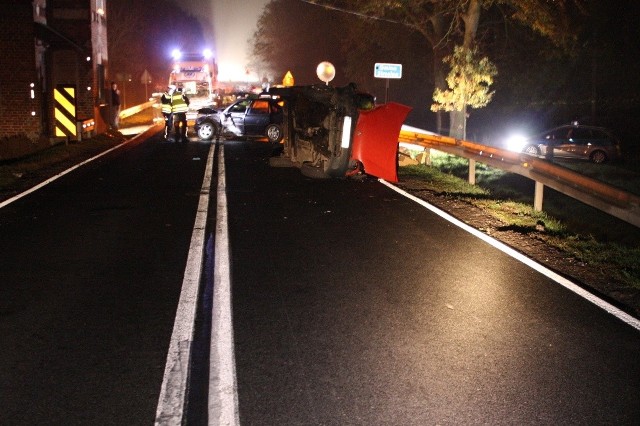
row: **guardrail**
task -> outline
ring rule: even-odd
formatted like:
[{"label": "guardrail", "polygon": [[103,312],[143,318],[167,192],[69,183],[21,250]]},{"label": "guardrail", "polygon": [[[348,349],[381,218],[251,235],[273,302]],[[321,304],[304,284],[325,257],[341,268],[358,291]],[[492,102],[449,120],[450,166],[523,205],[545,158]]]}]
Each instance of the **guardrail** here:
[{"label": "guardrail", "polygon": [[119,112],[119,119],[123,119],[129,117],[138,113],[144,110],[145,109],[152,107],[158,101],[154,100],[152,100],[126,109]]},{"label": "guardrail", "polygon": [[542,211],[543,195],[543,188],[546,186],[629,223],[640,228],[640,197],[597,180],[590,178],[558,165],[526,154],[513,152],[499,148],[481,145],[473,142],[435,134],[419,129],[403,126],[397,141],[421,146],[428,149],[432,148],[461,157],[469,159],[469,182],[475,184],[475,162],[477,161],[499,169],[524,176],[535,181],[534,207],[537,211]]}]

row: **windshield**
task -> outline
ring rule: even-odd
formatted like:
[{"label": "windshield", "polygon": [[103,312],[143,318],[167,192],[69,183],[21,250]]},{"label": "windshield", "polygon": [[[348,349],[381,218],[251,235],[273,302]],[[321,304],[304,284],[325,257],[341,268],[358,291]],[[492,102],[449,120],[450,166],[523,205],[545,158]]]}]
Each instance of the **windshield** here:
[{"label": "windshield", "polygon": [[209,86],[205,81],[205,83],[193,81],[188,81],[183,83],[182,81],[183,91],[187,96],[196,97],[209,97],[211,94]]}]

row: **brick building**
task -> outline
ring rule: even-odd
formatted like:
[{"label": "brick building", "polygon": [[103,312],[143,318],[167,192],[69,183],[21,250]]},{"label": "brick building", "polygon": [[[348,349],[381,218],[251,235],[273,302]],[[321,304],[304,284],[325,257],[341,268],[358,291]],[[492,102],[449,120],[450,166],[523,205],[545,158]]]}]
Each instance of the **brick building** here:
[{"label": "brick building", "polygon": [[20,135],[24,135],[33,140],[44,136],[53,142],[60,139],[79,139],[77,124],[85,120],[94,120],[97,133],[106,130],[105,118],[108,112],[108,95],[105,79],[108,66],[106,16],[106,0],[0,0],[0,107],[0,139]]}]

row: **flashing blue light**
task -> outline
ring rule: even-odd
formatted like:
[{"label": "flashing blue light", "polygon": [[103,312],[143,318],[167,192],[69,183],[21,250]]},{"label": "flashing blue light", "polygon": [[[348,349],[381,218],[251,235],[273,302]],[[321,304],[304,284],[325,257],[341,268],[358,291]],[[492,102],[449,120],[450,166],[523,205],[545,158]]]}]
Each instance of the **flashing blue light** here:
[{"label": "flashing blue light", "polygon": [[207,48],[203,50],[203,55],[205,59],[208,59],[212,57],[213,56],[213,52],[209,49]]},{"label": "flashing blue light", "polygon": [[178,49],[174,49],[171,54],[174,60],[178,60],[182,56],[182,52]]}]

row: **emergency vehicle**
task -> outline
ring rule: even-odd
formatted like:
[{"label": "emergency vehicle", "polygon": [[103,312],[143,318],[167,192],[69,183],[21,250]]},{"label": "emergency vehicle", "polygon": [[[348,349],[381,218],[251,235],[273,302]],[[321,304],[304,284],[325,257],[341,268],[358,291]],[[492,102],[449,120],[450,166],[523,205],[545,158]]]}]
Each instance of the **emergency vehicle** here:
[{"label": "emergency vehicle", "polygon": [[169,85],[174,85],[182,88],[183,92],[188,98],[190,102],[187,117],[188,120],[195,120],[198,110],[202,108],[212,108],[216,107],[215,87],[217,80],[217,66],[210,51],[206,49],[202,54],[183,53],[175,49],[172,54],[174,60],[172,69],[169,80]]}]

